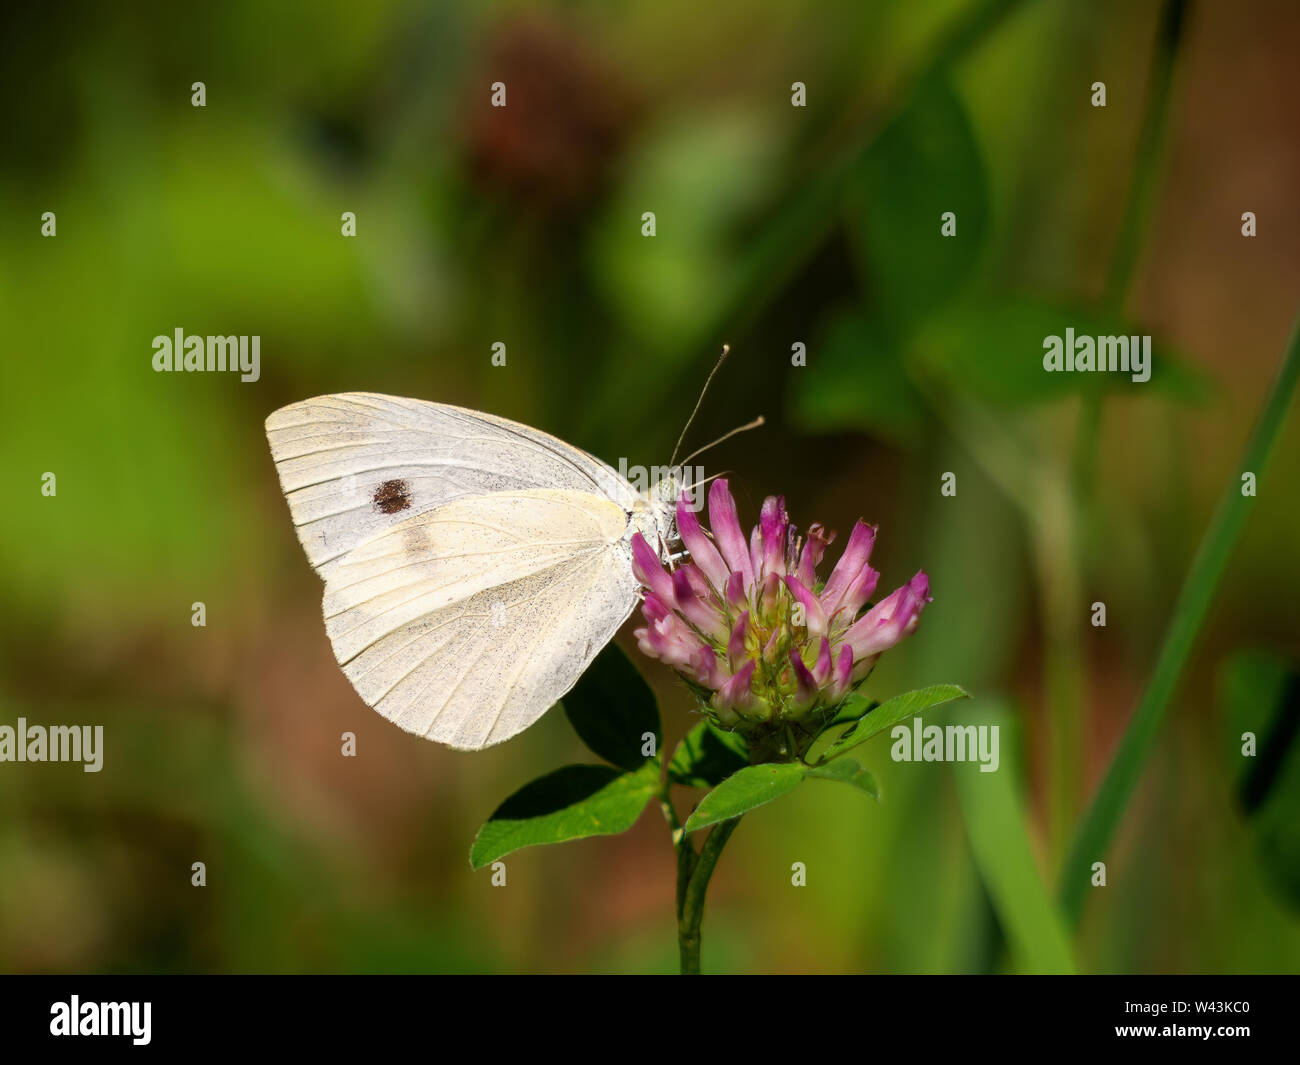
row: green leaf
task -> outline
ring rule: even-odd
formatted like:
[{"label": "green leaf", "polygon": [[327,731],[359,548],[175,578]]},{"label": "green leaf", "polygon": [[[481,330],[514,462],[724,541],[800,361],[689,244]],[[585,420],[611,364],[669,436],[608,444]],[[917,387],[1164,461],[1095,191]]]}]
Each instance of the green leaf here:
[{"label": "green leaf", "polygon": [[576,765],[564,767],[531,782],[509,797],[480,829],[470,851],[471,866],[476,870],[507,854],[524,847],[620,833],[632,827],[646,805],[658,792],[657,763],[645,761],[637,771],[621,772],[607,766]]},{"label": "green leaf", "polygon": [[832,719],[826,724],[825,729],[857,722],[880,705],[878,701],[870,699],[861,695],[856,694],[849,696]]},{"label": "green leaf", "polygon": [[857,762],[852,759],[839,759],[824,766],[807,767],[804,771],[805,778],[813,778],[840,781],[865,791],[874,798],[879,799],[879,788],[873,776]]},{"label": "green leaf", "polygon": [[[1224,668],[1220,680],[1220,698],[1225,710],[1226,733],[1224,750],[1235,785],[1238,808],[1250,822],[1256,854],[1266,876],[1293,909],[1300,909],[1300,672],[1294,664],[1270,652],[1253,650],[1235,654]],[[1246,754],[1246,733],[1253,737],[1253,753]]]},{"label": "green leaf", "polygon": [[682,739],[673,755],[668,768],[668,778],[672,783],[697,787],[710,787],[718,784],[749,764],[745,741],[739,734],[724,731],[707,722],[701,722]]},{"label": "green leaf", "polygon": [[1005,408],[1057,401],[1074,395],[1122,392],[1145,396],[1147,389],[1184,400],[1201,400],[1209,393],[1206,378],[1163,344],[1152,340],[1148,382],[1134,382],[1130,373],[1106,371],[1047,372],[1043,366],[1045,339],[1054,335],[1065,340],[1067,328],[1077,337],[1145,335],[1147,330],[1109,315],[1017,297],[992,301],[986,298],[965,300],[930,316],[911,342],[906,358],[953,392],[996,407]]},{"label": "green leaf", "polygon": [[[970,272],[979,255],[988,226],[988,188],[979,145],[963,102],[947,81],[938,76],[919,86],[905,110],[885,128],[867,153],[858,177],[849,190],[850,233],[865,256],[874,302],[893,317],[913,322],[946,300]],[[956,236],[944,236],[941,231],[942,215],[950,211],[956,213]]]},{"label": "green leaf", "polygon": [[1016,747],[1013,718],[999,707],[991,707],[981,716],[990,727],[999,727],[999,769],[985,773],[979,763],[956,763],[954,767],[957,789],[975,861],[1006,936],[1026,969],[1036,973],[1074,973],[1075,967],[1064,922],[1049,897],[1033,857],[1015,777],[1016,760],[1008,749]]},{"label": "green leaf", "polygon": [[[852,169],[845,196],[845,226],[868,280],[871,307],[839,314],[815,340],[819,374],[798,376],[790,391],[790,418],[811,433],[861,429],[900,446],[913,445],[924,439],[927,407],[907,373],[907,339],[917,325],[950,299],[976,264],[988,225],[988,190],[978,143],[962,101],[946,81],[939,77],[927,80]],[[941,231],[943,213],[955,212],[958,236],[946,238]]]},{"label": "green leaf", "polygon": [[791,419],[807,432],[822,433],[860,429],[899,445],[910,445],[922,440],[927,418],[924,403],[909,378],[903,360],[903,348],[895,328],[883,314],[864,314],[854,311],[833,318],[822,335],[814,338],[818,372],[810,375],[794,375],[789,395]]},{"label": "green leaf", "polygon": [[798,762],[749,766],[733,774],[708,793],[688,819],[684,827],[689,832],[736,817],[775,799],[796,787],[804,778],[804,766]]},{"label": "green leaf", "polygon": [[969,693],[957,685],[946,684],[932,686],[907,692],[886,701],[871,711],[826,750],[818,763],[824,764],[836,758],[900,721],[914,716],[928,709],[956,699],[969,698]]},{"label": "green leaf", "polygon": [[808,766],[800,762],[747,766],[727,777],[704,798],[685,823],[685,830],[689,832],[737,817],[794,789],[805,779],[823,779],[846,783],[879,799],[878,785],[870,773],[853,760],[845,759],[828,765]]},{"label": "green leaf", "polygon": [[655,736],[655,751],[659,749],[661,729],[659,713],[653,693],[639,672],[619,647],[612,643],[603,649],[574,687],[562,700],[566,715],[579,736],[596,755],[625,770],[636,770],[647,760],[642,750],[647,732]]}]

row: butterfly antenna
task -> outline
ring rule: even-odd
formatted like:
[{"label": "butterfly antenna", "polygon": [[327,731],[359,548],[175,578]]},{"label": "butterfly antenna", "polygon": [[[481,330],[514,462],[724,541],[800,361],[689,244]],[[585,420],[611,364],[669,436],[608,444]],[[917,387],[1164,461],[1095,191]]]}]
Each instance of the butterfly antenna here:
[{"label": "butterfly antenna", "polygon": [[682,460],[682,466],[713,447],[745,431],[760,427],[765,424],[765,418],[760,415],[750,422],[735,428],[708,444],[700,448]]},{"label": "butterfly antenna", "polygon": [[698,487],[708,483],[718,478],[728,475],[732,471],[724,471],[710,476],[698,482],[694,482],[688,485],[685,485],[681,488],[683,493],[693,490]]},{"label": "butterfly antenna", "polygon": [[729,354],[730,346],[724,343],[720,356],[705,382],[696,404],[679,437],[669,464],[672,468],[676,465],[675,459],[687,433],[699,411],[706,393],[714,377],[725,361]]}]

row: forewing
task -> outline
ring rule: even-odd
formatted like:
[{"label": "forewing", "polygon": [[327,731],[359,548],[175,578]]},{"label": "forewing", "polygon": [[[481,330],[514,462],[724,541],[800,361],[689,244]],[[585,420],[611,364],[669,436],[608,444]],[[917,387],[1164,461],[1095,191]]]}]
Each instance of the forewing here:
[{"label": "forewing", "polygon": [[535,490],[465,497],[403,521],[338,561],[327,579],[324,603],[327,630],[340,665],[366,703],[406,730],[461,749],[477,749],[506,740],[534,722],[569,689],[629,615],[636,601],[636,584],[624,535],[628,519],[621,506],[588,492]]},{"label": "forewing", "polygon": [[600,460],[549,435],[516,422],[449,405],[369,393],[344,393],[313,398],[278,409],[265,420],[268,439],[295,528],[313,566],[328,580],[339,559],[368,540],[447,503],[470,496],[543,488],[592,493],[630,509],[637,495],[628,482]]}]

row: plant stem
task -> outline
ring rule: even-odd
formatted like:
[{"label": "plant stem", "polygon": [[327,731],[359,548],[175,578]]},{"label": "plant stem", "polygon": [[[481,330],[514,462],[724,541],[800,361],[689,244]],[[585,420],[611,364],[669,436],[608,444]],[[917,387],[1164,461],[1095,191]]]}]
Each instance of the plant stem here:
[{"label": "plant stem", "polygon": [[682,897],[678,922],[678,931],[681,975],[698,975],[700,971],[701,926],[703,918],[706,893],[714,869],[728,840],[740,821],[739,817],[719,823],[711,830],[700,851]]},{"label": "plant stem", "polygon": [[1133,178],[1111,264],[1102,306],[1112,314],[1121,314],[1140,251],[1158,175],[1158,165],[1165,138],[1175,59],[1186,21],[1188,0],[1167,0],[1161,15],[1149,79],[1144,121],[1135,156]]},{"label": "plant stem", "polygon": [[1089,884],[1092,863],[1101,860],[1153,746],[1161,722],[1218,584],[1255,498],[1243,494],[1242,473],[1253,473],[1258,482],[1278,435],[1300,373],[1300,317],[1295,324],[1276,379],[1237,473],[1227,486],[1182,587],[1150,681],[1078,831],[1062,869],[1060,895],[1067,922],[1077,924]]},{"label": "plant stem", "polygon": [[1084,600],[1077,535],[1077,503],[1061,478],[1041,469],[1037,506],[1028,515],[1043,622],[1045,679],[1049,729],[1048,838],[1052,866],[1060,862],[1082,797],[1080,753],[1082,737],[1084,672],[1081,651]]},{"label": "plant stem", "polygon": [[691,874],[694,870],[697,857],[689,838],[684,831],[671,797],[670,786],[666,777],[661,782],[658,798],[666,822],[670,830],[671,841],[677,856],[677,874],[675,912],[678,920],[680,921],[686,890]]}]

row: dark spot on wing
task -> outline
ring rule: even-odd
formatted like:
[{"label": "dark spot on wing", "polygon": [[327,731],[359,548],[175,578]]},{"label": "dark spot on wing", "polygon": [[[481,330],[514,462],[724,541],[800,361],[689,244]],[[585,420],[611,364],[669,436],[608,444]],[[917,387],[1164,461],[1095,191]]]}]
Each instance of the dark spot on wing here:
[{"label": "dark spot on wing", "polygon": [[385,514],[393,514],[409,508],[412,503],[409,484],[406,480],[395,479],[384,482],[377,487],[373,495],[373,502],[377,510]]}]

